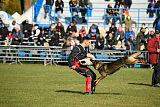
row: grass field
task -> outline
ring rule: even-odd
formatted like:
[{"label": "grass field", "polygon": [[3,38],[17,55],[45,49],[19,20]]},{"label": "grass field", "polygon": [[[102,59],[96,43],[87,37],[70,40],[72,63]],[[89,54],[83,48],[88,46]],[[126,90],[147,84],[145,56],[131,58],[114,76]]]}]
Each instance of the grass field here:
[{"label": "grass field", "polygon": [[[138,69],[129,68],[131,69],[123,68],[114,74],[109,76],[100,82],[96,88],[96,93],[92,95],[86,96],[84,95],[85,89],[85,78],[75,72],[71,70],[66,66],[49,66],[51,65],[45,67],[41,64],[30,64],[18,65],[0,64],[0,107],[59,107],[107,107],[158,107],[160,104],[160,88],[155,87],[151,87],[151,82],[152,74],[153,70],[149,69]],[[98,77],[100,75],[96,72]]]}]

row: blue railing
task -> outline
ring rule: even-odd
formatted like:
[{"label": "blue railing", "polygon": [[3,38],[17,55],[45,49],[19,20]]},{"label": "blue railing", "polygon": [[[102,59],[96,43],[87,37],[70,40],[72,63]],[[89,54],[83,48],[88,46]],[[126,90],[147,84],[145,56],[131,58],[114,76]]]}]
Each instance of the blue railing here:
[{"label": "blue railing", "polygon": [[[106,21],[105,19],[107,18],[112,19],[110,18],[115,19],[120,19],[120,22],[122,22],[122,20],[126,17],[122,15],[122,11],[128,8],[86,8],[87,10],[87,15],[85,16],[80,16],[82,17],[86,17],[86,23],[80,23],[82,24],[76,23],[79,25],[87,25],[87,27],[88,29],[90,25],[88,24],[93,24],[94,22],[93,23],[91,22],[89,17],[101,18],[99,17],[103,18],[101,23],[100,21],[98,25],[100,25],[104,26],[104,29],[106,29]],[[55,12],[55,8],[52,10],[49,6],[49,20],[48,24],[50,24],[50,21],[55,21],[53,22],[58,23],[59,20],[56,20],[56,16],[57,17],[61,18],[65,20],[66,24],[68,24],[73,21],[73,16],[74,18],[79,17],[78,15],[74,15],[73,9],[77,9],[79,13],[80,8],[81,9],[85,9],[83,8],[67,7],[62,7],[66,10],[70,12],[70,14],[65,14],[65,11],[64,12],[65,15],[66,16],[64,17],[58,14]],[[140,27],[141,22],[142,24],[142,20],[151,18],[150,17],[146,14],[146,17],[144,13],[146,13],[147,10],[147,9],[149,10],[153,10],[155,14],[155,15],[153,18],[152,16],[153,20],[157,17],[157,11],[160,10],[160,9],[142,8],[130,8],[128,12],[133,14],[130,14],[133,20],[136,19],[137,21],[137,26],[138,24],[137,29],[141,28]],[[118,16],[105,16],[106,10],[110,10],[108,9],[116,10],[114,9],[119,9],[119,11],[121,11],[120,15]],[[92,14],[94,11],[101,12],[101,14],[95,14],[97,15],[93,14],[95,15]],[[54,17],[51,17],[51,12],[55,13],[54,14]],[[69,20],[65,18],[65,17],[70,17],[70,19]],[[33,9],[37,7],[40,8],[40,6],[36,5],[37,6],[33,8]],[[33,17],[34,20],[37,16],[39,15],[37,15]],[[41,14],[45,14],[43,13],[38,13]],[[46,6],[48,5],[43,5]],[[35,21],[37,21],[36,19]],[[97,21],[96,23],[98,23]]]}]

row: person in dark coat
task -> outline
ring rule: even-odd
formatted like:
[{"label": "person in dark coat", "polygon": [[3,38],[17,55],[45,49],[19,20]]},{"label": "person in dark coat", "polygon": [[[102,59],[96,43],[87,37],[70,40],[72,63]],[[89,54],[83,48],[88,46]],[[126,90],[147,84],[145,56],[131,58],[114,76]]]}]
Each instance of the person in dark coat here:
[{"label": "person in dark coat", "polygon": [[2,27],[0,29],[0,41],[4,41],[8,34],[8,31],[7,26],[6,28],[4,23],[2,23]]},{"label": "person in dark coat", "polygon": [[23,28],[22,32],[23,32],[25,38],[28,38],[31,34],[31,29],[32,25],[30,23],[29,25],[29,20],[28,19],[26,20],[23,22],[22,21]]},{"label": "person in dark coat", "polygon": [[[160,0],[158,0],[154,7],[154,9],[160,9]],[[160,10],[157,10],[156,14],[157,12],[157,17],[160,17]]]},{"label": "person in dark coat", "polygon": [[44,30],[42,30],[40,35],[38,35],[38,39],[37,44],[39,46],[44,46],[44,44],[46,41],[46,35]]},{"label": "person in dark coat", "polygon": [[109,32],[111,32],[115,38],[115,34],[117,31],[117,26],[116,28],[114,24],[113,23],[109,29]]},{"label": "person in dark coat", "polygon": [[88,2],[87,0],[79,0],[79,5],[82,18],[83,19],[83,23],[87,23],[86,22],[85,16],[87,12],[87,7],[89,7]]},{"label": "person in dark coat", "polygon": [[88,37],[92,39],[95,39],[96,41],[96,37],[97,39],[100,34],[100,32],[98,26],[94,24],[93,23],[89,30],[89,32],[87,36]]},{"label": "person in dark coat", "polygon": [[63,15],[63,10],[64,4],[63,0],[56,0],[55,4],[56,10],[55,10],[57,14],[58,10],[59,12],[60,10]]},{"label": "person in dark coat", "polygon": [[130,8],[132,4],[132,0],[124,0],[125,6],[126,8]]},{"label": "person in dark coat", "polygon": [[59,37],[56,33],[55,35],[52,35],[51,40],[49,42],[49,46],[58,46],[59,44]]},{"label": "person in dark coat", "polygon": [[152,86],[156,87],[160,87],[160,34],[158,30],[155,32],[155,34],[156,36],[149,40],[148,43],[147,49],[149,53],[150,64],[153,64],[154,66],[154,71],[152,77]]},{"label": "person in dark coat", "polygon": [[116,39],[110,31],[108,34],[108,36],[106,36],[106,43],[105,50],[116,50],[117,40]]},{"label": "person in dark coat", "polygon": [[23,41],[23,34],[20,29],[19,31],[19,28],[16,28],[16,32],[13,33],[13,38],[12,45],[20,45]]},{"label": "person in dark coat", "polygon": [[67,37],[72,35],[73,32],[77,33],[77,28],[75,24],[73,23],[75,22],[71,22],[69,26],[68,26],[66,31],[67,35]]},{"label": "person in dark coat", "polygon": [[47,16],[48,11],[49,13],[49,9],[51,9],[54,3],[54,0],[46,0],[46,6],[44,6],[44,9],[45,13],[44,18],[48,17]]},{"label": "person in dark coat", "polygon": [[129,40],[126,40],[125,42],[126,50],[131,50],[129,51],[134,50],[135,50],[136,43],[136,39],[135,41],[133,34],[132,36],[131,34]]},{"label": "person in dark coat", "polygon": [[105,40],[102,34],[100,34],[100,35],[96,40],[95,48],[101,50],[105,49],[104,48],[104,44]]},{"label": "person in dark coat", "polygon": [[56,30],[56,35],[57,33],[60,39],[61,39],[65,37],[66,35],[64,28],[64,27],[61,22],[58,22],[56,28],[55,26]]},{"label": "person in dark coat", "polygon": [[155,31],[159,30],[160,32],[160,17],[158,17],[158,19],[157,17],[153,23],[153,28],[155,28]]}]

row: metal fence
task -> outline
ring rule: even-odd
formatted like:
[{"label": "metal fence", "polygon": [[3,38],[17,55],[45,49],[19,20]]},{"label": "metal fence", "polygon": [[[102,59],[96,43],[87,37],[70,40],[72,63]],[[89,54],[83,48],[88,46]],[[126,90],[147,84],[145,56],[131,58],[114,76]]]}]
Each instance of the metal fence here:
[{"label": "metal fence", "polygon": [[[68,58],[71,51],[66,49],[62,49],[61,47],[53,46],[48,47],[40,46],[29,46],[13,45],[7,46],[3,45],[5,46],[0,46],[0,61],[2,61],[4,63],[8,62],[12,64],[13,63],[19,63],[21,64],[23,62],[42,62],[45,64],[43,65],[52,64],[56,64],[61,62],[66,63],[67,63]],[[92,54],[96,57],[97,60],[101,60],[102,62],[107,63],[111,62],[131,54],[135,53],[137,51],[129,51],[111,50],[90,50]],[[140,58],[144,60],[148,63],[149,61],[149,56],[147,51],[140,51],[143,53],[137,58]]]}]

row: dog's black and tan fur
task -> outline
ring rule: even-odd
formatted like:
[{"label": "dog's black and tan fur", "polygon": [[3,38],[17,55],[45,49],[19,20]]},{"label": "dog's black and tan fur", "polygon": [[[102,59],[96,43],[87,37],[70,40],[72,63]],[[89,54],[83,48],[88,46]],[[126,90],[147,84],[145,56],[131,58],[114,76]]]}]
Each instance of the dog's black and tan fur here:
[{"label": "dog's black and tan fur", "polygon": [[101,75],[95,82],[95,86],[96,85],[104,78],[108,75],[112,74],[119,70],[122,66],[127,65],[132,65],[137,63],[140,62],[146,64],[144,63],[146,62],[141,59],[136,59],[135,57],[139,56],[141,53],[142,52],[137,52],[139,53],[136,53],[127,57],[126,57],[119,59],[118,60],[111,63],[109,63],[105,64],[100,61],[94,60],[92,61],[93,65],[92,66],[97,70],[98,70]]}]

